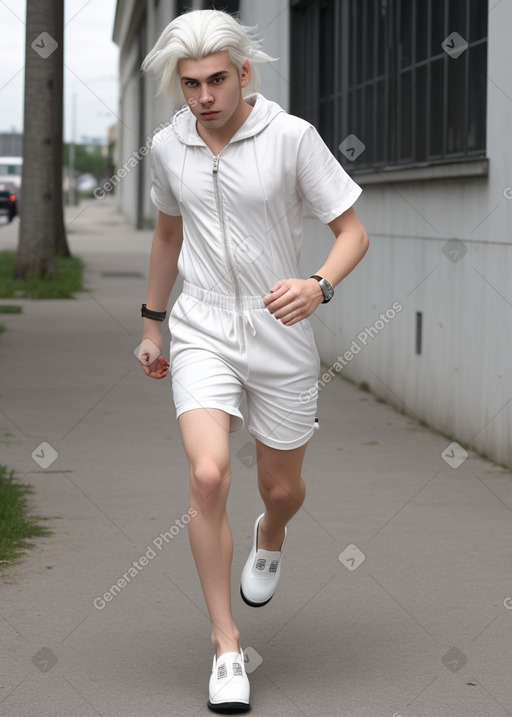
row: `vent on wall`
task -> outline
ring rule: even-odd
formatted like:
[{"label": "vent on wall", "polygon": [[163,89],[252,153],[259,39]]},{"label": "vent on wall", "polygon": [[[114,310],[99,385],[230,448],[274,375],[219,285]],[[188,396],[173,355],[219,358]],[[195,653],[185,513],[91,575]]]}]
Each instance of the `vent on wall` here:
[{"label": "vent on wall", "polygon": [[415,351],[417,355],[422,355],[422,312],[416,312],[416,323],[415,346]]}]

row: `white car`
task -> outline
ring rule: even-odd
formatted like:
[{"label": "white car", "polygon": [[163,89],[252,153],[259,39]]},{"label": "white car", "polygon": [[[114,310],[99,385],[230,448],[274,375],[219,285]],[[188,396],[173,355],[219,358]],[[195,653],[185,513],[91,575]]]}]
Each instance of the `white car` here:
[{"label": "white car", "polygon": [[86,173],[79,176],[76,180],[76,190],[79,192],[92,195],[93,191],[98,185],[98,181],[91,173]]},{"label": "white car", "polygon": [[0,190],[13,192],[19,198],[20,195],[22,167],[23,161],[22,157],[8,157],[2,156],[0,159]]}]

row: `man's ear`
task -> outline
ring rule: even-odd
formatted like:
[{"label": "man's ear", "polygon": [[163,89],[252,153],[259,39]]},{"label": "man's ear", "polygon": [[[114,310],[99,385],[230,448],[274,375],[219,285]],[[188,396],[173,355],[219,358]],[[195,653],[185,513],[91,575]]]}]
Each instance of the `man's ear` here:
[{"label": "man's ear", "polygon": [[242,65],[240,72],[240,85],[243,89],[248,85],[251,75],[251,68],[249,59],[246,59]]}]

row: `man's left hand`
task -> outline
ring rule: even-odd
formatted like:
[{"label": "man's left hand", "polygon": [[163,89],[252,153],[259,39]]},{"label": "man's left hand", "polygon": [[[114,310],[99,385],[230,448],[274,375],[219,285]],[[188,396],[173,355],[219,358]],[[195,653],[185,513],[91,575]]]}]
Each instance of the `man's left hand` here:
[{"label": "man's left hand", "polygon": [[286,326],[290,326],[311,315],[323,300],[323,293],[317,279],[293,279],[280,280],[272,287],[269,294],[263,297],[263,301],[267,309]]}]

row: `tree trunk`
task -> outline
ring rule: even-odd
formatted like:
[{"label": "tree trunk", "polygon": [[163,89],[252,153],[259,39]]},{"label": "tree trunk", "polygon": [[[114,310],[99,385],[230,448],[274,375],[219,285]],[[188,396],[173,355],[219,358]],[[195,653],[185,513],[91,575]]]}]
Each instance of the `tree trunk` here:
[{"label": "tree trunk", "polygon": [[63,50],[64,0],[27,0],[25,68],[23,159],[19,242],[15,276],[23,278],[29,273],[54,278],[57,274],[55,254],[69,255],[63,220],[62,173],[63,83]]}]

